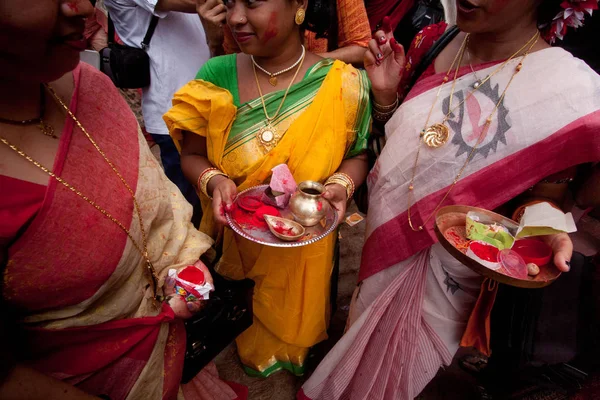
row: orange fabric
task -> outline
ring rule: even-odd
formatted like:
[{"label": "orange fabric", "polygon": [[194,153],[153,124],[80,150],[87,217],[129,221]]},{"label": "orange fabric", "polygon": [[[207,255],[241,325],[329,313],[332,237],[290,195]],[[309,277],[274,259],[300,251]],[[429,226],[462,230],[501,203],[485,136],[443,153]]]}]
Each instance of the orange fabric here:
[{"label": "orange fabric", "polygon": [[[341,48],[353,45],[358,45],[366,48],[371,38],[371,31],[367,14],[363,0],[337,0],[338,36],[337,48]],[[308,51],[315,53],[323,53],[327,52],[328,46],[328,42],[326,38],[317,39],[316,34],[307,30],[305,33],[305,45]],[[224,28],[224,41],[223,46],[226,54],[239,53],[240,50],[231,32],[230,28],[226,25]]]},{"label": "orange fabric", "polygon": [[491,356],[490,341],[490,316],[496,297],[498,289],[498,283],[486,277],[482,282],[480,294],[473,310],[469,318],[466,329],[462,337],[460,344],[461,347],[473,347],[486,356]]}]

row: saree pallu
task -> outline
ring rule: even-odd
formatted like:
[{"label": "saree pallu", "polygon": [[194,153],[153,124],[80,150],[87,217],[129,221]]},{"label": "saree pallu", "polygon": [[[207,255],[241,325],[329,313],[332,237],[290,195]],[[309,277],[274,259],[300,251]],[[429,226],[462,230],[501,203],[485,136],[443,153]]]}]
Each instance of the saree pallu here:
[{"label": "saree pallu", "polygon": [[[233,178],[239,191],[268,182],[273,167],[286,162],[297,183],[306,180],[323,181],[337,170],[344,158],[366,145],[370,119],[369,88],[365,74],[339,61],[323,60],[310,68],[302,81],[292,86],[280,114],[273,123],[282,135],[276,146],[270,151],[262,148],[256,137],[258,130],[264,126],[265,118],[260,99],[255,99],[236,108],[233,104],[236,95],[203,80],[192,81],[175,95],[174,107],[164,118],[174,138],[181,139],[181,131],[185,130],[207,137],[208,160]],[[244,239],[226,227],[223,237],[223,255],[217,267],[218,272],[233,279],[251,278],[256,282],[254,298],[254,324],[237,339],[238,353],[249,374],[265,376],[283,368],[299,375],[304,372],[304,362],[309,348],[327,337],[330,282],[336,238],[334,234],[314,244],[299,248],[278,248],[262,246]],[[283,90],[264,96],[269,114],[273,115],[283,96]],[[205,215],[201,228],[211,231],[212,208],[207,199],[203,199]],[[215,68],[216,76],[228,73]]]},{"label": "saree pallu", "polygon": [[[112,221],[67,188],[50,178],[42,207],[26,230],[9,249],[9,259],[3,278],[5,303],[18,310],[26,348],[19,361],[41,372],[74,385],[91,394],[105,394],[115,399],[206,399],[193,388],[181,389],[180,385],[185,349],[185,328],[167,305],[155,307],[150,300],[153,294],[142,256],[125,233]],[[160,277],[159,289],[169,268],[177,268],[192,264],[210,247],[212,240],[194,229],[190,222],[192,210],[179,191],[166,177],[149,149],[133,115],[110,81],[102,74],[83,63],[73,71],[74,91],[69,107],[120,172],[135,194],[140,207],[148,244],[149,257]],[[142,243],[139,221],[134,211],[132,196],[109,166],[71,119],[67,118],[53,168],[54,172],[106,210],[129,229],[137,243]],[[205,374],[204,384],[218,390],[217,399],[231,399],[236,397],[232,390],[212,374]]]},{"label": "saree pallu", "polygon": [[[303,399],[412,399],[420,393],[442,365],[449,364],[462,336],[470,313],[476,301],[481,278],[454,259],[437,243],[431,219],[423,231],[413,232],[407,221],[407,197],[419,135],[444,74],[436,74],[417,83],[403,104],[386,126],[387,143],[368,179],[371,205],[360,271],[361,283],[351,311],[353,323],[347,333],[323,361],[298,395]],[[528,189],[547,176],[575,165],[600,160],[600,77],[581,61],[561,49],[552,48],[530,53],[508,91],[472,159],[444,204],[463,204],[493,210]],[[448,122],[452,138],[442,147],[434,149],[423,146],[417,167],[411,216],[416,226],[420,225],[432,214],[481,134],[488,116],[513,73],[517,62],[511,62],[479,89],[477,93],[455,110]],[[460,70],[455,93],[455,106],[467,96],[476,79],[467,66]],[[431,121],[441,121],[449,109],[450,84],[440,90],[440,107],[435,108]],[[496,69],[498,65],[476,71],[478,76],[486,76]]]}]

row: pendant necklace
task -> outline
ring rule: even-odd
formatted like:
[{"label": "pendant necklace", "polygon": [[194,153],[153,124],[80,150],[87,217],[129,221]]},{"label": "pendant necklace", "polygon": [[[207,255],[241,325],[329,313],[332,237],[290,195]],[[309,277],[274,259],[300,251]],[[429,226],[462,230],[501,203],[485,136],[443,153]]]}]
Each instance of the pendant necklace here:
[{"label": "pendant necklace", "polygon": [[297,64],[299,64],[297,69],[288,86],[285,92],[282,100],[273,116],[269,116],[266,106],[255,66],[257,65],[253,62],[253,70],[256,81],[257,87],[265,116],[265,126],[258,131],[256,135],[258,141],[268,153],[277,143],[282,136],[272,122],[278,115],[286,99],[290,89],[294,82],[299,72],[302,67],[305,56],[305,51],[302,45],[302,55]]},{"label": "pendant necklace", "polygon": [[475,78],[475,82],[473,83],[472,88],[477,89],[481,86],[482,82],[482,81],[478,76],[473,67],[471,57],[471,53],[467,48],[466,53],[467,51],[467,57],[469,66]]},{"label": "pendant necklace", "polygon": [[[463,165],[453,180],[449,188],[436,206],[431,214],[418,226],[413,225],[411,213],[411,197],[414,193],[414,185],[419,157],[421,147],[421,143],[425,141],[424,136],[420,134],[420,138],[412,171],[412,175],[408,188],[409,192],[408,196],[407,217],[410,228],[415,232],[422,231],[427,223],[437,212],[461,177],[468,164],[474,155],[476,150],[481,143],[486,134],[492,122],[492,118],[505,98],[506,92],[516,76],[522,69],[524,61],[539,39],[540,35],[538,31],[527,43],[529,46],[514,69],[513,73],[494,108],[487,118],[484,126],[475,144],[469,153]],[[479,86],[488,81],[498,70],[496,70],[485,78]],[[522,50],[520,50],[503,63],[502,68]],[[459,105],[464,103],[476,91],[474,90]]]},{"label": "pendant necklace", "polygon": [[250,57],[254,66],[264,73],[270,76],[269,82],[273,87],[277,86],[278,81],[277,76],[287,72],[294,68],[304,59],[305,55],[305,47],[301,44],[302,50],[302,54],[295,63],[288,67],[278,72],[272,73],[268,71],[262,67],[257,63],[252,55]]},{"label": "pendant necklace", "polygon": [[15,120],[3,118],[0,118],[0,123],[3,123],[18,126],[24,126],[37,125],[38,129],[46,136],[56,139],[58,138],[54,132],[54,128],[50,125],[45,122],[44,119],[46,108],[46,99],[44,86],[40,83],[40,93],[39,116],[35,118],[24,120]]},{"label": "pendant necklace", "polygon": [[[466,35],[460,48],[442,82],[437,92],[436,97],[429,111],[424,127],[419,134],[419,136],[429,148],[437,148],[446,144],[449,139],[449,129],[446,123],[453,116],[455,111],[473,96],[478,89],[506,66],[510,62],[527,48],[531,49],[533,44],[537,43],[539,32],[536,32],[521,48],[514,53],[496,69],[482,80],[478,80],[478,84],[473,86],[473,90],[460,102],[456,106],[452,106],[457,78],[464,54],[467,49],[470,35]],[[429,125],[429,122],[434,108],[439,98],[442,89],[449,79],[450,74],[454,68],[454,75],[449,100],[448,111],[441,122]]]}]

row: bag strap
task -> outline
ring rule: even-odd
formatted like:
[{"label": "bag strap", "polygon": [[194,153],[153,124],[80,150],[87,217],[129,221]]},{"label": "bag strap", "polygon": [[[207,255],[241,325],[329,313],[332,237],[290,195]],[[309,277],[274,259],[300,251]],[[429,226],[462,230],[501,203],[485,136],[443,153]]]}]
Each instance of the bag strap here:
[{"label": "bag strap", "polygon": [[456,25],[447,29],[425,54],[420,62],[413,71],[409,85],[406,91],[407,94],[412,88],[420,77],[434,60],[441,52],[456,36],[460,32]]},{"label": "bag strap", "polygon": [[[143,50],[147,50],[159,20],[159,17],[153,15],[146,33],[141,43],[141,47]],[[107,31],[108,39],[108,44],[114,44],[115,30],[114,24],[110,15],[108,12],[108,33]]]},{"label": "bag strap", "polygon": [[145,36],[141,44],[142,48],[142,49],[147,50],[159,20],[158,16],[153,15],[151,19],[150,24],[147,31]]}]

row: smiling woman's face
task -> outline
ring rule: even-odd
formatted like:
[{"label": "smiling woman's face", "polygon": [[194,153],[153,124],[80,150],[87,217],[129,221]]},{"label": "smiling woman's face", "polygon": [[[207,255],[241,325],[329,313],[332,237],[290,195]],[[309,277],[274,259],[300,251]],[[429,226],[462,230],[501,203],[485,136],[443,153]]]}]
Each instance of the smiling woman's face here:
[{"label": "smiling woman's face", "polygon": [[89,0],[0,0],[0,79],[7,80],[48,82],[56,79],[73,69],[79,61],[79,52],[85,48],[85,42],[83,37],[84,23],[84,18],[92,14],[93,8]]},{"label": "smiling woman's face", "polygon": [[226,0],[227,12],[227,22],[241,50],[245,53],[257,56],[271,56],[281,53],[282,47],[288,43],[291,35],[299,36],[299,29],[294,20],[297,9],[303,6],[302,2],[286,0]]},{"label": "smiling woman's face", "polygon": [[495,32],[509,29],[523,22],[534,22],[536,19],[535,11],[541,0],[456,0],[457,6],[457,24],[462,31],[470,33]]}]

